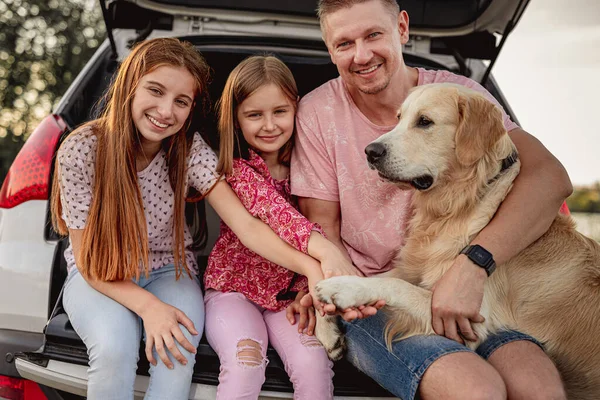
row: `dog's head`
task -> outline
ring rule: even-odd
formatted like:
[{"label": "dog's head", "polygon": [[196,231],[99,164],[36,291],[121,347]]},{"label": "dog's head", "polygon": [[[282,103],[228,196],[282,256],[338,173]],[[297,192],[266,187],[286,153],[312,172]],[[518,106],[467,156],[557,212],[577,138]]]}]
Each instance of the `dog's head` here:
[{"label": "dog's head", "polygon": [[483,96],[477,92],[460,85],[450,84],[431,84],[418,87],[411,91],[398,113],[398,123],[396,127],[368,145],[365,150],[370,168],[378,170],[380,176],[402,187],[410,186],[420,190],[427,190],[433,187],[441,176],[448,176],[449,172],[456,169],[472,167],[494,150],[494,145],[506,134],[500,110]]}]

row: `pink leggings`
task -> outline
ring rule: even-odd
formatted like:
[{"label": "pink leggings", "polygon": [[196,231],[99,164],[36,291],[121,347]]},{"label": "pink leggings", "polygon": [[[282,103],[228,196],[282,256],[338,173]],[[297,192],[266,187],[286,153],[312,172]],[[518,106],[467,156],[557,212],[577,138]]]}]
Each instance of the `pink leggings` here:
[{"label": "pink leggings", "polygon": [[297,324],[292,326],[286,318],[285,310],[274,312],[258,306],[239,293],[234,292],[226,293],[208,289],[205,298],[205,331],[209,343],[219,356],[221,365],[216,399],[228,400],[241,399],[257,400],[264,380],[267,362],[266,351],[269,341],[281,358],[294,388],[294,398],[315,400],[324,399],[333,399],[332,363],[328,358],[324,349],[315,337],[299,333]]}]

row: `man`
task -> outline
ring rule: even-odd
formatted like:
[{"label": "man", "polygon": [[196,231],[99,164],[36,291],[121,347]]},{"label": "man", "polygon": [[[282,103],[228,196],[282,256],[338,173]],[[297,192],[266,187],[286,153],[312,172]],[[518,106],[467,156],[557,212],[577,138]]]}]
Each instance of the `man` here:
[{"label": "man", "polygon": [[[409,38],[409,16],[392,0],[320,0],[318,12],[324,40],[340,76],[309,93],[300,103],[297,118],[298,136],[292,160],[292,192],[299,197],[300,210],[312,221],[320,223],[330,239],[345,251],[363,275],[373,275],[390,269],[392,259],[404,236],[411,194],[379,179],[376,172],[368,169],[363,150],[370,142],[393,128],[397,119],[397,111],[411,87],[432,82],[455,82],[485,93],[492,100],[492,96],[474,81],[443,71],[428,71],[405,66],[401,50]],[[475,340],[470,323],[481,321],[479,313],[487,273],[464,255],[459,255],[451,268],[434,287],[432,305],[433,327],[440,336],[419,336],[395,343],[392,354],[386,349],[383,334],[384,320],[380,315],[344,323],[348,342],[348,357],[355,365],[397,396],[405,400],[414,398],[417,392],[425,399],[503,399],[507,398],[548,399],[566,398],[557,369],[534,339],[517,332],[509,332],[490,338],[478,350],[479,356],[460,343],[462,338]],[[500,266],[534,241],[547,230],[564,200],[572,191],[571,183],[562,165],[533,137],[521,129],[504,114],[505,125],[518,150],[522,164],[520,175],[496,216],[472,242],[488,250]],[[360,316],[361,311],[346,312],[345,319]],[[364,316],[375,314],[374,307],[363,309]]]}]

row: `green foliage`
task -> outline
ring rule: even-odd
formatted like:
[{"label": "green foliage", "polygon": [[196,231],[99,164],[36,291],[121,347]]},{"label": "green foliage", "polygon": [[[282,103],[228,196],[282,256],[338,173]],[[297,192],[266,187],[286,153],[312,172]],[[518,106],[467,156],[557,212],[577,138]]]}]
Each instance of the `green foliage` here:
[{"label": "green foliage", "polygon": [[600,181],[594,185],[587,187],[576,187],[573,192],[573,193],[567,200],[567,204],[572,212],[600,213]]},{"label": "green foliage", "polygon": [[105,36],[104,25],[97,0],[0,0],[0,85],[0,182],[2,182],[14,157],[27,138],[43,118],[49,114]]}]

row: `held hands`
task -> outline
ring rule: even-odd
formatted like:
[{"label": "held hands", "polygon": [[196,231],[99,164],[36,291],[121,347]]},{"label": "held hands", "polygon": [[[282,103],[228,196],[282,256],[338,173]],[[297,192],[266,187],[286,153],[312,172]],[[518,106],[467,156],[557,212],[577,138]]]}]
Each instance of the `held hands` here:
[{"label": "held hands", "polygon": [[[385,304],[385,300],[378,300],[377,302],[363,305],[356,307],[349,308],[342,310],[337,310],[336,306],[332,304],[327,304],[323,305],[324,312],[330,315],[339,314],[346,321],[350,322],[356,319],[363,319],[375,315],[379,309],[381,309]],[[332,277],[331,273],[329,272],[325,274],[325,279]],[[358,276],[364,276],[362,273]],[[356,267],[355,270],[359,271]]]},{"label": "held hands", "polygon": [[146,333],[146,344],[145,351],[148,361],[155,366],[158,364],[153,355],[154,346],[160,358],[169,369],[173,369],[173,365],[166,352],[167,348],[175,359],[185,366],[188,362],[185,356],[180,352],[175,343],[175,340],[189,352],[195,354],[197,349],[186,339],[178,324],[183,325],[192,335],[198,335],[193,323],[183,312],[178,309],[159,300],[157,300],[145,308],[144,312],[140,314]]},{"label": "held hands", "polygon": [[[325,257],[321,261],[321,269],[325,279],[337,276],[357,276],[364,277],[364,274],[357,268],[351,262],[340,250],[337,246],[333,245]],[[382,300],[375,303],[346,309],[341,311],[336,309],[335,305],[331,304],[324,304],[318,309],[322,309],[324,313],[331,315],[336,314],[340,314],[344,320],[349,321],[365,318],[376,314],[378,310],[382,308],[386,303]],[[308,304],[307,299],[304,303]]]},{"label": "held hands", "polygon": [[484,284],[487,277],[485,270],[472,263],[465,255],[458,255],[452,266],[433,287],[432,306],[432,323],[434,331],[440,335],[445,336],[458,342],[464,344],[463,338],[470,341],[477,341],[477,336],[473,331],[471,323],[481,323],[486,319],[479,313],[483,299]]},{"label": "held hands", "polygon": [[301,304],[307,308],[314,304],[316,309],[322,314],[340,314],[345,320],[349,321],[359,318],[364,318],[373,315],[384,305],[384,301],[379,301],[373,304],[365,305],[341,311],[337,310],[335,304],[322,304],[316,296],[314,288],[318,281],[337,276],[356,276],[363,277],[362,272],[352,264],[350,258],[343,248],[341,242],[337,245],[326,239],[318,233],[313,231],[310,238],[308,250],[310,255],[314,257],[320,261],[320,268],[321,276],[317,279],[312,279],[308,274],[310,296],[306,296],[301,300]]},{"label": "held hands", "polygon": [[[385,300],[378,300],[377,302],[356,307],[348,308],[344,310],[338,310],[334,304],[325,304],[320,302],[313,293],[304,295],[300,300],[300,304],[304,307],[311,307],[315,301],[318,302],[318,306],[316,307],[322,315],[326,314],[331,315],[340,315],[345,320],[349,322],[358,319],[362,319],[376,314],[378,310],[385,306]],[[329,271],[325,276],[325,278],[331,278],[331,274]],[[313,286],[310,286],[310,279],[309,281],[309,287],[313,290]]]},{"label": "held hands", "polygon": [[[326,314],[331,315],[337,314],[341,315],[344,320],[349,321],[365,318],[374,315],[385,305],[385,301],[380,300],[372,304],[362,305],[358,307],[349,308],[345,310],[338,310],[334,304],[326,304],[321,302],[316,295],[315,286],[320,280],[333,277],[332,272],[328,270],[324,274],[317,273],[307,275],[309,286],[309,294],[304,295],[300,301],[300,304],[304,307],[309,307],[314,306],[317,311],[319,311],[322,316]],[[356,271],[354,275],[361,274],[352,264],[350,264],[355,271]]]},{"label": "held hands", "polygon": [[295,314],[299,314],[298,327],[298,332],[301,333],[307,328],[306,334],[313,335],[316,322],[315,309],[312,305],[304,306],[301,304],[301,300],[306,296],[312,298],[307,293],[300,291],[295,300],[286,308],[286,316],[292,326],[296,323]]}]

